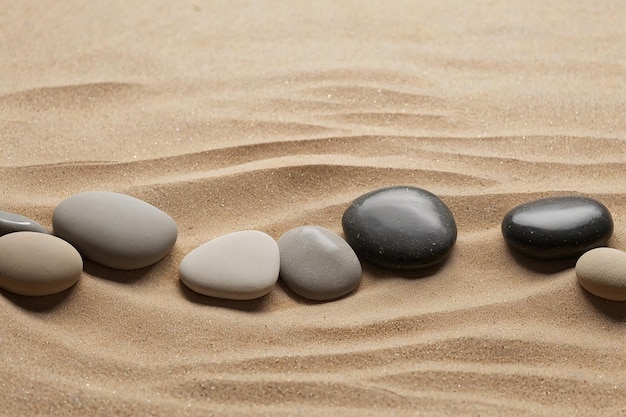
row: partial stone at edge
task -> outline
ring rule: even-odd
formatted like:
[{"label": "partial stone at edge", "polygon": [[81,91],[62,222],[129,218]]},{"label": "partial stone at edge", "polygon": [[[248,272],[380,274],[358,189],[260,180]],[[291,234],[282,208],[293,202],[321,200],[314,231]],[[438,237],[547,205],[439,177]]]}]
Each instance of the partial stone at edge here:
[{"label": "partial stone at edge", "polygon": [[0,210],[0,236],[10,233],[25,231],[29,231],[50,234],[45,228],[35,221],[21,215]]},{"label": "partial stone at edge", "polygon": [[616,249],[605,247],[601,247],[589,251],[583,254],[578,260],[575,268],[579,284],[589,292],[599,297],[610,300],[617,301],[626,301],[626,253]]}]

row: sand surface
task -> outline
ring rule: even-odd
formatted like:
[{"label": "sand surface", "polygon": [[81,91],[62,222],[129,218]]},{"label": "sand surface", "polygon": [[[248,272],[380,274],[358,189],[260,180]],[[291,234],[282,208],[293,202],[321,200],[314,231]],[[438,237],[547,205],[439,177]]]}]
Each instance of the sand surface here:
[{"label": "sand surface", "polygon": [[[54,206],[72,194],[89,190],[112,190],[144,199],[170,214],[179,226],[179,238],[172,253],[153,267],[135,271],[116,271],[88,262],[78,285],[59,295],[31,299],[0,291],[0,414],[8,416],[205,416],[209,415],[440,416],[626,416],[626,305],[593,297],[578,286],[572,264],[532,262],[510,253],[501,236],[500,221],[512,206],[543,196],[577,194],[598,198],[612,211],[616,228],[609,246],[626,251],[626,7],[623,1],[452,1],[196,1],[92,1],[2,1],[0,29],[0,209],[26,215],[51,229]],[[450,259],[441,268],[421,274],[399,273],[364,264],[363,282],[354,294],[337,301],[321,304],[302,300],[280,284],[265,298],[249,302],[227,302],[193,294],[180,283],[177,266],[188,252],[211,238],[242,229],[260,229],[276,238],[292,227],[313,223],[341,233],[341,215],[354,198],[379,186],[410,184],[438,194],[455,213],[460,235]]]}]

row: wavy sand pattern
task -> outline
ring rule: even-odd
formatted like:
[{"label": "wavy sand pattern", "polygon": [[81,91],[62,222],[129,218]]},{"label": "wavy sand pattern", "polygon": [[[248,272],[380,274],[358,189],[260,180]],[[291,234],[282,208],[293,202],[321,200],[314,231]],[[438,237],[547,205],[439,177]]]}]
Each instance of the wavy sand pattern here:
[{"label": "wavy sand pattern", "polygon": [[[153,2],[132,6],[107,2],[18,3],[4,4],[0,30],[8,42],[0,43],[0,209],[21,213],[50,228],[54,206],[69,195],[86,190],[114,190],[142,198],[172,215],[179,226],[179,239],[172,253],[155,266],[135,271],[115,271],[87,262],[80,283],[62,294],[37,299],[0,293],[0,415],[126,416],[161,415],[514,416],[626,415],[626,306],[594,297],[578,287],[571,262],[539,263],[520,258],[506,248],[499,229],[502,216],[516,204],[547,195],[582,194],[602,200],[613,213],[617,229],[608,245],[626,251],[626,120],[624,7],[620,1],[536,2],[498,1],[459,7],[458,2],[265,2]],[[353,295],[327,304],[301,300],[282,284],[263,299],[246,302],[219,301],[195,294],[180,284],[177,268],[184,255],[204,241],[240,229],[260,229],[277,238],[291,227],[314,223],[341,233],[341,215],[350,202],[361,193],[392,184],[418,185],[439,195],[455,213],[460,235],[452,256],[440,269],[404,274],[364,264],[363,282]]]}]

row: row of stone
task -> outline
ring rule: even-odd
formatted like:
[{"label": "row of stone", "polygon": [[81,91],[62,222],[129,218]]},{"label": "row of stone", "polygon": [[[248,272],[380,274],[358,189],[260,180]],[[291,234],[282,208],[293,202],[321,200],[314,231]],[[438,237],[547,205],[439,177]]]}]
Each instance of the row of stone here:
[{"label": "row of stone", "polygon": [[[375,190],[356,199],[343,214],[342,225],[347,242],[332,231],[316,226],[305,226],[290,230],[277,241],[265,233],[250,230],[232,233],[210,241],[189,253],[180,264],[181,281],[193,290],[209,296],[234,299],[252,299],[267,294],[280,277],[297,295],[316,300],[328,300],[346,295],[357,287],[361,278],[360,258],[381,266],[402,269],[426,268],[442,263],[449,255],[457,239],[456,223],[450,210],[437,196],[425,190],[406,185]],[[170,252],[177,238],[177,226],[172,218],[152,205],[127,195],[109,192],[86,192],[71,197],[58,204],[53,217],[54,237],[32,220],[6,212],[0,212],[0,235],[10,233],[0,238],[0,286],[10,291],[27,295],[44,295],[64,290],[76,282],[83,267],[80,255],[111,268],[134,269],[154,264]],[[573,257],[605,244],[613,233],[613,220],[607,208],[594,199],[568,196],[536,200],[519,206],[508,212],[502,223],[502,233],[510,247],[526,255],[546,259]],[[611,299],[626,299],[626,271],[620,251],[603,251],[601,265],[592,254],[580,258],[577,270],[581,285],[597,295]]]},{"label": "row of stone", "polygon": [[[85,192],[66,199],[57,206],[53,215],[53,228],[55,236],[51,235],[39,224],[22,216],[0,211],[0,266],[0,287],[18,294],[34,296],[51,294],[65,290],[78,282],[83,266],[82,257],[111,268],[126,270],[146,267],[159,261],[171,251],[177,239],[177,226],[171,217],[159,209],[134,197],[112,192]],[[244,300],[258,298],[268,293],[277,282],[279,275],[294,292],[309,299],[326,300],[340,297],[354,290],[361,280],[361,265],[354,251],[340,236],[325,228],[314,226],[304,226],[289,231],[276,242],[272,237],[263,232],[251,230],[236,232],[211,240],[189,253],[180,264],[180,274],[182,282],[196,292],[213,297]]]}]

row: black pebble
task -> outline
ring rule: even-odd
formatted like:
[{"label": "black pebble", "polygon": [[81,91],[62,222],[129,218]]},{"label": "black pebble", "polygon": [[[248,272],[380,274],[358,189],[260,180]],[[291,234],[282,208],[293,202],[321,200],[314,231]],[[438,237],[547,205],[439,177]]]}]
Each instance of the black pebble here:
[{"label": "black pebble", "polygon": [[613,229],[613,221],[609,210],[601,203],[591,198],[574,196],[565,196],[540,199],[519,205],[507,213],[502,222],[502,232],[507,243],[514,249],[528,256],[544,259],[555,259],[575,257],[591,249],[604,245],[612,235]]},{"label": "black pebble", "polygon": [[457,237],[457,228],[451,211],[437,196],[423,189],[407,186],[393,186],[372,191],[357,198],[344,213],[342,221],[343,230],[347,240],[359,257],[381,266],[400,269],[416,269],[429,267],[444,261],[449,255]]}]

